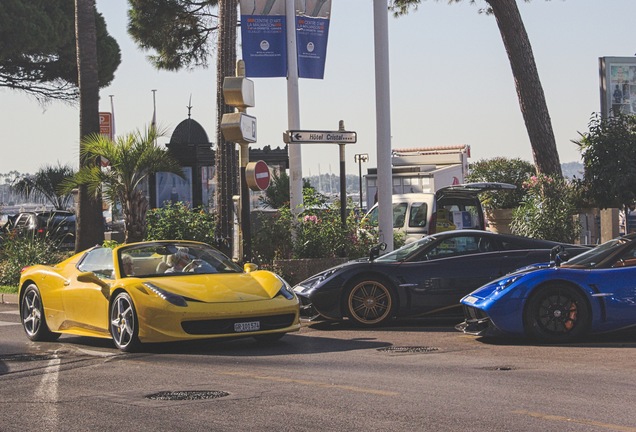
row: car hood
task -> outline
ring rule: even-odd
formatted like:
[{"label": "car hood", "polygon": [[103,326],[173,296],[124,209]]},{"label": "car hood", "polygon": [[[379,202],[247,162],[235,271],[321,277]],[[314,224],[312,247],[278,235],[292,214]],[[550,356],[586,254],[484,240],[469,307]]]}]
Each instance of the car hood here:
[{"label": "car hood", "polygon": [[191,275],[168,276],[146,279],[146,281],[170,292],[186,298],[207,303],[218,303],[244,301],[257,301],[270,299],[277,295],[283,285],[283,281],[272,273],[265,271],[257,271],[249,273],[219,274]]}]

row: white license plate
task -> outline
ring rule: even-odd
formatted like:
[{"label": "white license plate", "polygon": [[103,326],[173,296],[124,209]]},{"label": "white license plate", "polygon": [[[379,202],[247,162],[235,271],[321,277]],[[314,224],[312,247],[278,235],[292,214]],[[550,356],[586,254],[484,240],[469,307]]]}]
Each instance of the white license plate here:
[{"label": "white license plate", "polygon": [[235,323],[234,326],[234,331],[237,332],[256,331],[260,330],[260,321],[254,321],[252,322],[243,322]]},{"label": "white license plate", "polygon": [[473,296],[467,296],[464,300],[466,303],[473,304],[477,302],[478,300],[479,299]]}]

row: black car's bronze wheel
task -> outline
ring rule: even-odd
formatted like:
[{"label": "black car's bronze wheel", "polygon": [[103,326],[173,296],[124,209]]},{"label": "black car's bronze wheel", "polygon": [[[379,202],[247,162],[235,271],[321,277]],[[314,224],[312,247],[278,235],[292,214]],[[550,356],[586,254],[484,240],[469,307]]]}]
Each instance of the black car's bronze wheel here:
[{"label": "black car's bronze wheel", "polygon": [[49,329],[46,322],[44,310],[39,289],[35,284],[30,284],[25,290],[20,303],[20,315],[24,330],[29,339],[35,341],[52,341],[58,339],[61,334],[52,332]]},{"label": "black car's bronze wheel", "polygon": [[352,284],[346,295],[346,304],[347,314],[354,324],[358,325],[371,326],[380,324],[386,321],[392,317],[394,305],[394,300],[392,292],[388,285],[382,281],[369,279],[370,280],[360,280]]},{"label": "black car's bronze wheel", "polygon": [[121,350],[127,352],[134,351],[139,348],[140,344],[138,337],[139,325],[135,308],[131,298],[127,292],[120,292],[111,303],[110,308],[110,332],[116,346]]},{"label": "black car's bronze wheel", "polygon": [[585,297],[573,287],[562,285],[552,285],[539,289],[529,300],[524,313],[524,325],[529,336],[540,341],[554,343],[569,342],[585,334],[588,330],[590,323],[590,314]]}]

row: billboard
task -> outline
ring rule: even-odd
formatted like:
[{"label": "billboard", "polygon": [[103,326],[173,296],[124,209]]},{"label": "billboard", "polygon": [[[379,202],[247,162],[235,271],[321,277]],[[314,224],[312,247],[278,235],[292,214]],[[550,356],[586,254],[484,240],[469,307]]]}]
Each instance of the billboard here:
[{"label": "billboard", "polygon": [[606,117],[610,116],[614,113],[636,114],[636,57],[600,57],[599,62],[601,102],[601,116]]}]

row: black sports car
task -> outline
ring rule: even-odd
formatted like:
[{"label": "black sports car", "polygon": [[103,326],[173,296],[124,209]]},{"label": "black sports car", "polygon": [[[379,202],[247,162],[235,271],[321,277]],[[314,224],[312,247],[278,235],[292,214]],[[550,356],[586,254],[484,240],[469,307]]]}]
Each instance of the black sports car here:
[{"label": "black sports car", "polygon": [[370,257],[353,261],[328,269],[305,280],[295,286],[294,290],[301,300],[301,314],[311,318],[322,317],[335,320],[349,319],[355,324],[362,326],[377,325],[395,317],[415,317],[435,314],[462,317],[462,311],[459,299],[486,283],[518,268],[531,264],[549,261],[551,248],[562,245],[570,256],[583,252],[588,247],[475,230],[455,230],[427,236],[417,241],[379,257],[372,252]]}]

